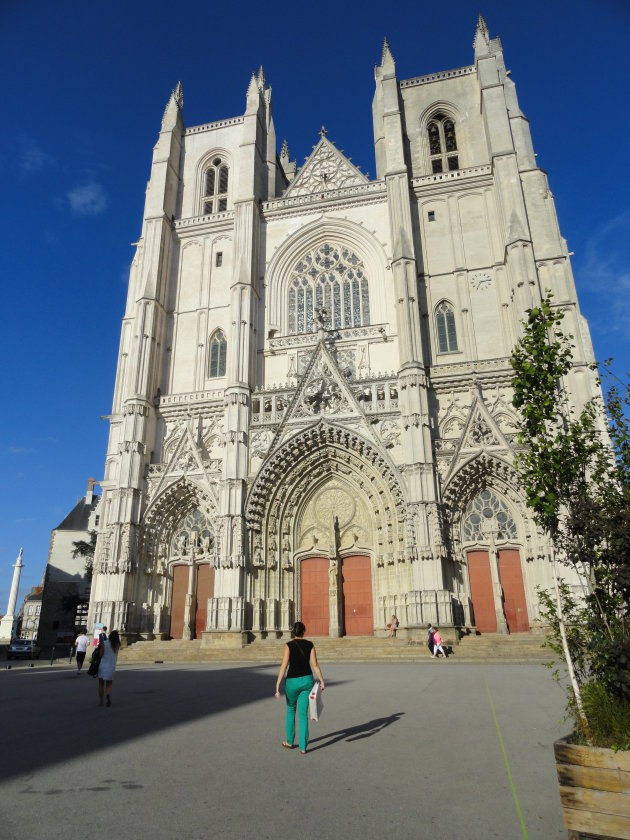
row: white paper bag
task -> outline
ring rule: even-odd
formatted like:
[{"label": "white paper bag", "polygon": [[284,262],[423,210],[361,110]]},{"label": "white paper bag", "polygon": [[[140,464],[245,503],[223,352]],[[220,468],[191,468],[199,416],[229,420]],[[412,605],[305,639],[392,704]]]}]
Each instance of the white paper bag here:
[{"label": "white paper bag", "polygon": [[323,702],[320,684],[317,680],[314,684],[309,697],[309,716],[312,721],[318,721],[321,715],[323,708]]}]

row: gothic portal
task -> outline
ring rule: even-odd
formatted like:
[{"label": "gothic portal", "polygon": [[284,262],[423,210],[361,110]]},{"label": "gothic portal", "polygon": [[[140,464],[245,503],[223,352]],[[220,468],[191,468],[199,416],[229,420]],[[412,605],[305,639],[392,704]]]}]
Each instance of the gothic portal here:
[{"label": "gothic portal", "polygon": [[560,235],[547,176],[537,165],[528,125],[505,67],[500,43],[478,19],[472,65],[400,81],[387,42],[375,72],[373,115],[376,179],[369,180],[322,131],[311,155],[298,170],[285,141],[277,152],[271,92],[262,70],[249,81],[243,115],[185,128],[181,85],[170,96],[154,151],[141,232],[130,272],[127,306],[123,320],[89,618],[123,630],[131,638],[171,637],[229,644],[287,633],[295,619],[303,618],[311,635],[369,635],[383,633],[391,613],[399,615],[402,636],[421,635],[427,622],[475,627],[487,632],[526,632],[538,619],[537,587],[550,585],[550,547],[529,516],[514,467],[516,435],[509,358],[526,310],[549,288],[577,342],[575,367],[567,382],[578,407],[595,392],[587,325],[579,311],[566,244]]}]

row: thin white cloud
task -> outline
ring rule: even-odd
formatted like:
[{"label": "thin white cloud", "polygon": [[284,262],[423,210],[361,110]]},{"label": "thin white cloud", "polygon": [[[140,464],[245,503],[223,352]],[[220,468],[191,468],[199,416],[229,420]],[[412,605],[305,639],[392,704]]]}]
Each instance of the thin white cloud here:
[{"label": "thin white cloud", "polygon": [[45,151],[31,138],[25,137],[21,137],[18,141],[18,160],[20,168],[25,172],[29,174],[33,174],[39,172],[46,167],[55,163],[54,157]]},{"label": "thin white cloud", "polygon": [[579,271],[580,285],[585,294],[596,298],[597,312],[589,320],[599,322],[609,330],[626,331],[630,315],[630,211],[626,211],[610,219],[596,229],[586,241],[585,260]]},{"label": "thin white cloud", "polygon": [[8,446],[8,453],[12,455],[19,455],[26,454],[30,453],[34,451],[33,449],[28,447],[14,446]]},{"label": "thin white cloud", "polygon": [[99,214],[105,210],[107,206],[107,197],[102,186],[94,181],[76,187],[67,193],[67,197],[71,210],[75,215],[84,216],[94,216]]}]

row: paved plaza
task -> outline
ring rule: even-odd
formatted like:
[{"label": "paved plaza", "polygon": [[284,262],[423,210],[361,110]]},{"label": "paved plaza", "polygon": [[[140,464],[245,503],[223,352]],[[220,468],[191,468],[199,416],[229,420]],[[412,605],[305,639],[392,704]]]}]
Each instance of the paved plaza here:
[{"label": "paved plaza", "polygon": [[226,664],[122,666],[117,670],[111,709],[97,707],[97,683],[84,672],[77,677],[72,666],[16,663],[11,670],[0,670],[0,706],[4,731],[0,777],[0,834],[3,840],[70,840],[88,837],[149,837],[153,840],[195,840],[245,838],[280,840],[300,838],[372,838],[446,840],[520,839],[565,840],[551,743],[568,728],[562,721],[563,691],[541,665],[462,665],[429,661],[418,664],[321,664],[327,683],[324,714],[320,723],[311,725],[311,745],[307,756],[282,749],[285,705],[273,698],[277,668]]}]

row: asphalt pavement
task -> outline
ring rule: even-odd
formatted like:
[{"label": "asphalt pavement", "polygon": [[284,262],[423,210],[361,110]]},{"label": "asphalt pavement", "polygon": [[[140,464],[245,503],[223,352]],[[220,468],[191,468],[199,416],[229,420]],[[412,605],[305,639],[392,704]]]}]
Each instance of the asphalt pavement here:
[{"label": "asphalt pavement", "polygon": [[542,665],[461,665],[435,661],[422,664],[321,664],[327,684],[322,720],[312,724],[308,755],[283,749],[285,705],[273,697],[278,666],[216,664],[120,666],[115,677],[111,708],[97,707],[97,681],[67,665],[17,663],[0,671],[0,711],[3,731],[0,770],[0,839],[12,840],[77,840],[89,837],[149,837],[153,840],[242,840],[310,840],[383,838],[389,840],[520,840],[565,840],[552,745],[568,729],[562,720],[565,695]]}]

